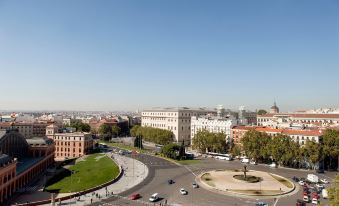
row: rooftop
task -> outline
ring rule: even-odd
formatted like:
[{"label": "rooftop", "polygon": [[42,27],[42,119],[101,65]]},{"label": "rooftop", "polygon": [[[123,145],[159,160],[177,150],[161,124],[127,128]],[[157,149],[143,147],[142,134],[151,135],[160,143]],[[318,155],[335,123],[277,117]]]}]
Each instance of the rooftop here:
[{"label": "rooftop", "polygon": [[205,107],[201,108],[197,108],[181,107],[156,107],[154,108],[142,110],[145,112],[172,112],[189,111],[200,111],[215,112],[215,110],[213,109],[203,108]]},{"label": "rooftop", "polygon": [[339,114],[315,114],[305,113],[307,114],[301,113],[279,113],[275,114],[267,113],[269,114],[259,115],[257,116],[260,117],[272,117],[287,116],[297,118],[338,118],[339,120]]},{"label": "rooftop", "polygon": [[34,158],[24,157],[26,158],[22,158],[17,161],[17,165],[16,170],[17,175],[21,174],[23,172],[37,163],[43,159],[45,157]]}]

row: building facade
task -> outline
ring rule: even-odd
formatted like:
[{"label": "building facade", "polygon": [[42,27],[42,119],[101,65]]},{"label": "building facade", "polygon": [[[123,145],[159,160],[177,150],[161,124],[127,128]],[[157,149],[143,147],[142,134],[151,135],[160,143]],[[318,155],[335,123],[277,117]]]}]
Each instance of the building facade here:
[{"label": "building facade", "polygon": [[38,138],[28,139],[18,132],[18,129],[12,129],[8,130],[4,130],[0,131],[0,206],[13,195],[13,193],[28,185],[32,181],[40,177],[43,172],[50,166],[54,164],[54,144],[52,140],[45,138]]},{"label": "building facade", "polygon": [[184,141],[185,145],[189,145],[191,141],[191,116],[197,116],[211,114],[216,114],[216,111],[203,108],[195,109],[184,107],[177,108],[158,108],[146,110],[142,111],[141,126],[150,127],[162,129],[169,130],[173,132],[173,140],[176,142],[180,142]]},{"label": "building facade", "polygon": [[231,130],[234,125],[236,125],[237,121],[235,118],[229,117],[222,117],[219,115],[217,116],[199,116],[201,117],[193,116],[191,118],[191,139],[192,141],[198,131],[205,130],[206,130],[213,133],[224,133],[225,135],[225,141],[229,143],[233,142],[232,141],[232,137]]},{"label": "building facade", "polygon": [[260,127],[240,126],[234,126],[232,129],[233,142],[236,144],[241,144],[241,141],[244,136],[246,132],[252,129],[257,131],[260,132],[264,132],[273,137],[277,136],[279,134],[287,135],[288,136],[293,140],[301,145],[303,145],[308,141],[314,141],[318,143],[321,141],[323,135],[323,131],[321,130],[302,130],[296,129],[298,130],[290,129],[279,129],[267,127]]},{"label": "building facade", "polygon": [[279,125],[281,125],[288,124],[286,125],[295,124],[300,124],[306,127],[323,127],[334,126],[338,125],[339,127],[339,114],[322,114],[300,113],[280,113],[278,114],[272,114],[258,115],[257,118],[257,124],[258,126],[279,127]]},{"label": "building facade", "polygon": [[80,157],[89,153],[92,151],[94,145],[93,139],[91,134],[87,133],[78,132],[70,133],[59,133],[58,131],[58,127],[55,125],[51,125],[47,127],[46,132],[46,136],[49,138],[54,140],[55,148],[55,160],[60,161],[67,159],[76,158]]}]

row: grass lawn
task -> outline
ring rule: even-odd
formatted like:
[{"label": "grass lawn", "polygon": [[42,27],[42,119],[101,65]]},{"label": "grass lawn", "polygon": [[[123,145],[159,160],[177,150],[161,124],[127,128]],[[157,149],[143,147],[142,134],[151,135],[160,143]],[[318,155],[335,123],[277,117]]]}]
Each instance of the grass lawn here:
[{"label": "grass lawn", "polygon": [[272,177],[278,181],[283,184],[287,187],[289,188],[293,188],[294,187],[293,183],[292,183],[288,180],[284,178],[282,178],[273,174],[270,174]]},{"label": "grass lawn", "polygon": [[[119,168],[110,158],[103,154],[93,154],[86,157],[83,161],[79,161],[74,165],[69,167],[61,176],[54,178],[48,182],[46,186],[46,190],[51,192],[62,193],[77,192],[94,187],[98,185],[102,184],[111,180],[118,176],[119,172]],[[70,175],[72,170],[73,174]]]},{"label": "grass lawn", "polygon": [[103,143],[108,145],[109,146],[110,146],[126,150],[130,150],[132,151],[134,150],[140,152],[138,153],[143,153],[147,151],[146,149],[141,149],[128,145],[126,145],[122,143],[114,143],[100,140],[99,143]]}]

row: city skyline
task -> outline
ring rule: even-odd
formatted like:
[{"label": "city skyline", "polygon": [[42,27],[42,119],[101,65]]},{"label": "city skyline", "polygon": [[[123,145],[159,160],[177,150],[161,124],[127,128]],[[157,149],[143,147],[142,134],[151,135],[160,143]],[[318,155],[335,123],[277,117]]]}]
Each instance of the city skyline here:
[{"label": "city skyline", "polygon": [[182,106],[193,107],[214,107],[221,103],[225,108],[236,109],[243,104],[249,110],[262,109],[269,110],[275,99],[282,112],[328,107],[339,108],[339,97],[335,94],[339,89],[337,78],[339,74],[339,38],[339,3],[331,1],[319,2],[315,1],[253,2],[249,1],[245,4],[238,2],[217,1],[213,3],[201,1],[188,2],[174,1],[103,1],[99,4],[89,1],[60,1],[56,2],[34,1],[0,1],[0,75],[2,83],[0,101],[0,110],[63,110],[94,111],[141,110],[154,107]]}]

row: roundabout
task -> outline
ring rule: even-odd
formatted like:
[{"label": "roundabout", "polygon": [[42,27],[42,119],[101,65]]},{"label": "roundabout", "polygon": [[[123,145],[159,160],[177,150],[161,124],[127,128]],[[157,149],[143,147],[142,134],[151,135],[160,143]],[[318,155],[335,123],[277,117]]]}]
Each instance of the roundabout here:
[{"label": "roundabout", "polygon": [[235,169],[231,170],[224,169],[222,170],[212,170],[201,174],[197,176],[196,181],[201,183],[201,186],[213,192],[222,193],[226,195],[233,195],[235,194],[245,196],[278,196],[287,194],[291,192],[295,189],[295,185],[287,179],[281,176],[274,174],[266,172],[253,170],[245,170],[247,171]]}]

